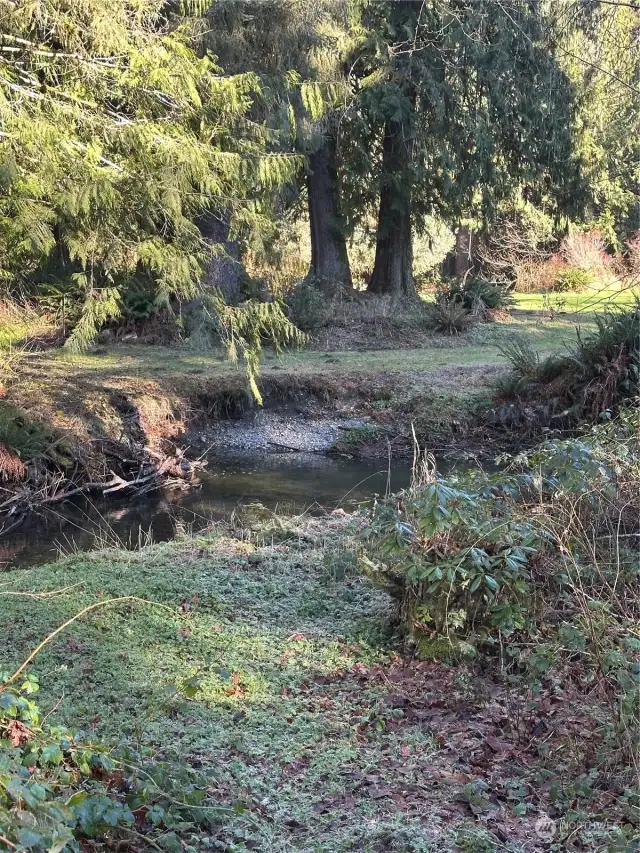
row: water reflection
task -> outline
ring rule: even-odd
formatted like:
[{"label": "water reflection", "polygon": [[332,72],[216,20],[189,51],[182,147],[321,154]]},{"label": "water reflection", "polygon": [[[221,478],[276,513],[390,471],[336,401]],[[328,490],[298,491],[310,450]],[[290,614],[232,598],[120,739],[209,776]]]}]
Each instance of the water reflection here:
[{"label": "water reflection", "polygon": [[130,547],[145,541],[164,541],[172,538],[179,523],[199,530],[214,520],[226,517],[240,504],[259,501],[282,512],[299,511],[314,506],[317,511],[342,506],[346,508],[375,494],[383,494],[389,485],[393,491],[404,487],[409,483],[409,463],[405,460],[393,463],[390,470],[382,460],[336,459],[314,454],[271,454],[260,457],[237,457],[211,461],[201,476],[201,487],[187,492],[160,492],[142,497],[98,502],[86,500],[70,503],[28,520],[19,528],[0,539],[0,568],[27,567],[56,559],[59,554],[77,550],[87,550],[105,544],[120,544]]}]

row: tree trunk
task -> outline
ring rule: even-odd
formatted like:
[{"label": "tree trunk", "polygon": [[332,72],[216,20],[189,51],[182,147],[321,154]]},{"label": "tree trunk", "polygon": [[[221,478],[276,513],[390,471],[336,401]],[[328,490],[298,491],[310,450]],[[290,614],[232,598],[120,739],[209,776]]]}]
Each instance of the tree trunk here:
[{"label": "tree trunk", "polygon": [[413,254],[412,249],[411,204],[410,183],[408,176],[411,155],[410,144],[404,133],[400,122],[388,121],[385,126],[383,145],[383,182],[381,186],[374,269],[368,287],[369,292],[396,296],[411,295],[415,293],[412,271]]},{"label": "tree trunk", "polygon": [[202,285],[205,291],[214,287],[219,288],[230,305],[237,304],[242,300],[241,289],[241,275],[243,271],[243,266],[239,259],[239,248],[237,242],[229,239],[230,217],[227,213],[219,217],[211,212],[200,218],[198,225],[205,241],[211,248],[209,257],[206,262]]},{"label": "tree trunk", "polygon": [[346,243],[338,209],[337,197],[338,186],[336,164],[335,140],[329,135],[321,147],[309,156],[309,171],[307,180],[311,243],[311,260],[310,273],[323,291],[329,295],[333,295],[341,290],[352,287],[352,281]]},{"label": "tree trunk", "polygon": [[458,277],[461,277],[474,268],[476,259],[477,237],[468,226],[460,226],[456,235],[454,275]]}]

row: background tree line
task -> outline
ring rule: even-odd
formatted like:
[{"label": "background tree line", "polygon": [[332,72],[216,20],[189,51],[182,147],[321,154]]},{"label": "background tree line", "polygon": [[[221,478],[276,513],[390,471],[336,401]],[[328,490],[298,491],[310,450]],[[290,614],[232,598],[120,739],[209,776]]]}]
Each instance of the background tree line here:
[{"label": "background tree line", "polygon": [[175,308],[180,300],[204,299],[205,313],[247,351],[267,333],[282,342],[296,337],[281,305],[243,288],[242,254],[249,250],[265,253],[294,220],[308,222],[311,252],[307,283],[327,297],[352,286],[348,243],[364,233],[376,249],[367,289],[377,294],[413,294],[413,241],[438,221],[463,234],[465,226],[494,241],[505,221],[543,216],[549,224],[546,239],[563,234],[569,223],[597,223],[611,250],[618,250],[640,225],[639,128],[640,14],[633,4],[576,0],[559,3],[517,0],[182,0],[0,0],[0,283],[9,297],[34,300],[61,313],[70,347],[85,347],[105,322]]}]

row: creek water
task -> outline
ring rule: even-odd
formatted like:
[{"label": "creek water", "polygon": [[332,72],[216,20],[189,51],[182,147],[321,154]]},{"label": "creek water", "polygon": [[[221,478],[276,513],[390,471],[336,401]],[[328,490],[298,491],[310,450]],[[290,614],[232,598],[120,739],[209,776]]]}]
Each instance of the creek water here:
[{"label": "creek water", "polygon": [[160,491],[146,496],[106,501],[81,500],[64,504],[42,514],[34,514],[18,528],[0,537],[0,570],[32,566],[53,561],[61,554],[109,545],[131,547],[150,541],[165,541],[174,537],[178,525],[201,530],[213,521],[226,518],[241,504],[258,502],[284,513],[304,511],[319,512],[340,507],[347,509],[390,488],[395,491],[408,485],[410,477],[410,460],[395,460],[390,466],[383,460],[361,460],[329,457],[315,454],[266,454],[259,456],[240,456],[223,460],[212,459],[199,477],[200,485],[187,491]]}]

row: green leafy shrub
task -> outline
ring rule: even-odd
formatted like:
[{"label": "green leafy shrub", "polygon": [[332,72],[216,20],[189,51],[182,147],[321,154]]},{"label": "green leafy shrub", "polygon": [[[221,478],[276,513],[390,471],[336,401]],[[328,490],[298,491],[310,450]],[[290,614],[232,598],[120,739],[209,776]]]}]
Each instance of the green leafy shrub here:
[{"label": "green leafy shrub", "polygon": [[640,573],[637,551],[632,544],[640,533],[640,497],[637,486],[640,476],[640,454],[637,442],[640,413],[634,405],[623,407],[617,419],[599,424],[578,438],[549,441],[514,460],[530,479],[532,490],[538,490],[537,524],[545,528],[554,553],[553,574],[547,574],[538,587],[544,599],[545,622],[556,627],[528,649],[518,648],[515,656],[530,667],[533,680],[540,680],[551,666],[569,673],[583,684],[598,683],[600,694],[606,696],[607,712],[598,717],[599,759],[628,773],[640,746],[640,644],[636,630],[640,613],[637,589]]},{"label": "green leafy shrub", "polygon": [[156,315],[159,310],[167,305],[167,299],[155,291],[153,282],[133,278],[127,285],[123,302],[123,316],[126,321],[134,323],[150,319]]},{"label": "green leafy shrub", "polygon": [[81,315],[81,309],[83,298],[83,293],[81,283],[75,273],[60,277],[51,275],[44,279],[39,281],[36,287],[35,301],[40,309],[52,315],[56,325],[60,327],[65,335],[77,323]]},{"label": "green leafy shrub", "polygon": [[166,850],[201,850],[201,837],[213,826],[222,809],[204,805],[206,794],[194,772],[185,765],[173,767],[170,775],[160,764],[140,765],[138,756],[126,747],[115,748],[94,743],[65,728],[50,726],[42,721],[40,711],[33,698],[38,689],[38,679],[28,675],[17,688],[9,684],[7,674],[0,677],[0,841],[8,849],[34,853],[78,853],[86,849],[117,848],[119,843],[142,843],[142,849],[160,849],[154,835]]},{"label": "green leafy shrub", "polygon": [[570,358],[561,354],[552,354],[544,358],[540,357],[539,353],[524,339],[515,337],[512,341],[499,345],[499,351],[513,366],[515,375],[512,382],[518,377],[529,382],[538,383],[547,383],[561,376],[571,362]]},{"label": "green leafy shrub", "polygon": [[637,397],[640,393],[640,299],[631,310],[611,309],[595,318],[597,331],[583,335],[578,332],[578,345],[573,357],[577,366],[578,392],[584,406],[591,409],[592,414],[597,414],[615,406],[619,400]]},{"label": "green leafy shrub", "polygon": [[540,358],[538,353],[527,341],[520,337],[516,337],[511,341],[499,346],[499,351],[512,365],[516,374],[526,380],[537,381],[540,362]]},{"label": "green leafy shrub", "polygon": [[114,772],[115,765],[107,750],[82,741],[73,733],[63,728],[41,727],[39,709],[31,697],[38,689],[37,678],[27,677],[18,690],[6,685],[0,689],[0,823],[3,835],[12,848],[39,853],[60,853],[68,851],[80,851],[80,838],[97,838],[117,828],[131,828],[135,826],[135,818],[130,805],[117,799],[100,780],[100,776]]},{"label": "green leafy shrub", "polygon": [[587,289],[594,284],[592,275],[588,270],[575,267],[565,267],[559,271],[551,289],[556,292],[579,292]]},{"label": "green leafy shrub", "polygon": [[526,625],[531,611],[530,558],[542,545],[541,537],[530,524],[514,516],[507,501],[499,501],[468,483],[463,489],[454,482],[437,479],[384,500],[376,506],[363,533],[364,546],[360,558],[364,571],[400,600],[403,617],[412,634],[432,632],[447,635],[481,634],[486,637],[498,631],[509,633]]},{"label": "green leafy shrub", "polygon": [[326,318],[326,298],[312,277],[306,277],[298,282],[286,298],[286,303],[291,320],[301,330],[307,332],[313,332],[322,326]]},{"label": "green leafy shrub", "polygon": [[439,657],[461,656],[470,645],[488,651],[495,642],[512,677],[538,689],[546,678],[597,688],[606,699],[597,715],[597,741],[602,761],[616,765],[625,780],[640,745],[640,642],[636,636],[640,602],[637,593],[640,569],[634,544],[640,532],[640,453],[637,445],[640,411],[630,405],[613,421],[599,424],[575,438],[549,441],[511,460],[509,469],[492,475],[476,469],[444,480],[436,478],[383,500],[372,509],[361,532],[359,563],[363,571],[398,600],[400,617],[421,654]]},{"label": "green leafy shrub", "polygon": [[514,371],[501,374],[494,382],[494,390],[498,397],[504,399],[514,399],[526,396],[530,387],[530,383],[523,377]]},{"label": "green leafy shrub", "polygon": [[446,294],[451,298],[459,297],[466,308],[470,311],[484,317],[489,311],[506,310],[513,305],[513,299],[506,285],[497,282],[474,278],[476,279],[459,280],[451,283]]},{"label": "green leafy shrub", "polygon": [[524,341],[517,339],[500,347],[502,353],[512,365],[517,376],[539,385],[538,392],[564,401],[573,419],[588,418],[596,419],[606,413],[615,412],[622,401],[640,396],[640,301],[631,309],[611,309],[596,317],[596,331],[583,334],[578,330],[578,343],[573,351],[566,354],[553,354],[543,359]]},{"label": "green leafy shrub", "polygon": [[481,279],[459,279],[440,286],[434,305],[431,310],[433,328],[450,334],[457,333],[468,326],[474,320],[487,321],[492,319],[493,312],[506,310],[512,305],[513,300],[505,285]]}]

